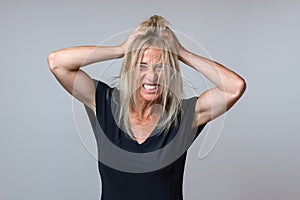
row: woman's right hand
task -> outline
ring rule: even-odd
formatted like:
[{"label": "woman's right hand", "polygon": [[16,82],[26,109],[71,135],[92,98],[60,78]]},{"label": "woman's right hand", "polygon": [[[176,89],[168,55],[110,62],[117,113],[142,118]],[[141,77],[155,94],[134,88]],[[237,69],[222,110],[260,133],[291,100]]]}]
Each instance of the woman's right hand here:
[{"label": "woman's right hand", "polygon": [[138,36],[143,34],[142,30],[141,32],[141,28],[139,25],[127,38],[120,46],[121,47],[124,54],[125,54],[125,53],[128,49],[131,44],[137,37]]}]

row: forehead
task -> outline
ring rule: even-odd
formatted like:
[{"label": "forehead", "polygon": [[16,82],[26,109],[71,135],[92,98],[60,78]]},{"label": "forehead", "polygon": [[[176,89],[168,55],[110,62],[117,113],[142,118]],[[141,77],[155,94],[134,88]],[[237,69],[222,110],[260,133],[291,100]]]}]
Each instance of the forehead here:
[{"label": "forehead", "polygon": [[161,49],[157,47],[148,47],[144,52],[141,58],[141,61],[142,63],[153,64],[161,63],[161,58],[162,56]]}]

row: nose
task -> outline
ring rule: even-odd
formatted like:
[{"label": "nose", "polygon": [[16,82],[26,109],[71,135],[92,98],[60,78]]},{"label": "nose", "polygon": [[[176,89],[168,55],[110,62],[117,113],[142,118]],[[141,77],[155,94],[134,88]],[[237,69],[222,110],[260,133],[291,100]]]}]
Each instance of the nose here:
[{"label": "nose", "polygon": [[146,75],[145,77],[147,81],[149,81],[151,83],[156,83],[158,79],[158,75],[154,68],[150,67],[147,71],[145,75]]}]

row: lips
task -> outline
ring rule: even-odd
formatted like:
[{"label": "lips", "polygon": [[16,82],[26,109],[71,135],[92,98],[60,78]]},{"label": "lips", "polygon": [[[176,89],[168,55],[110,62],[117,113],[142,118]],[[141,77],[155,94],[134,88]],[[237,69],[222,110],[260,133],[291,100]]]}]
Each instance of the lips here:
[{"label": "lips", "polygon": [[161,84],[151,84],[146,83],[142,84],[142,86],[143,87],[145,91],[150,92],[156,92],[160,85]]},{"label": "lips", "polygon": [[161,85],[157,84],[144,84],[142,85],[145,90],[150,91],[154,91]]}]

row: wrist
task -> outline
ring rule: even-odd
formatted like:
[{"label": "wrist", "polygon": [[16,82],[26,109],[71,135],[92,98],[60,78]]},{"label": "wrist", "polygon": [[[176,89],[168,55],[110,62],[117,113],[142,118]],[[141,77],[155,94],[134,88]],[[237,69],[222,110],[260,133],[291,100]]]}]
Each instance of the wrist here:
[{"label": "wrist", "polygon": [[120,58],[124,56],[125,52],[125,46],[122,44],[119,45],[114,47],[115,49],[116,54],[118,58]]},{"label": "wrist", "polygon": [[181,61],[182,60],[186,57],[187,53],[188,53],[186,49],[182,47],[178,48],[178,57]]}]

